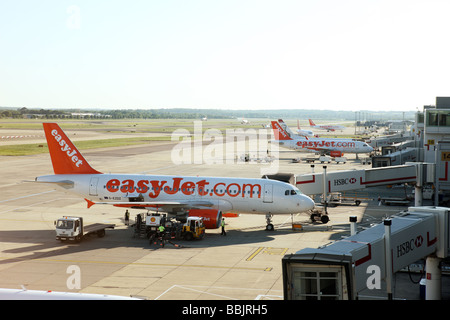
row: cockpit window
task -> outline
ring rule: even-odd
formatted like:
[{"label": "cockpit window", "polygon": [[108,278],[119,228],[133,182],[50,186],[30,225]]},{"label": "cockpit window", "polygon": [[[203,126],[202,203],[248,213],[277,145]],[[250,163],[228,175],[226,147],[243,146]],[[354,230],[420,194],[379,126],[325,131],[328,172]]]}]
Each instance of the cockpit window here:
[{"label": "cockpit window", "polygon": [[297,188],[293,188],[295,189],[289,189],[285,191],[285,195],[300,195],[302,194],[300,190]]}]

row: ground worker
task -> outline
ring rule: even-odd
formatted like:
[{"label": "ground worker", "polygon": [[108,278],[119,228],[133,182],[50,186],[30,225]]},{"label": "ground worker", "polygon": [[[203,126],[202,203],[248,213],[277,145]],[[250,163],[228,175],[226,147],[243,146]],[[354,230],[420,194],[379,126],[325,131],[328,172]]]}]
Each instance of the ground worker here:
[{"label": "ground worker", "polygon": [[125,225],[127,225],[128,227],[129,223],[129,219],[130,215],[128,210],[126,210],[125,215]]},{"label": "ground worker", "polygon": [[221,222],[222,231],[221,234],[222,235],[226,236],[225,225],[225,219],[223,218]]},{"label": "ground worker", "polygon": [[158,228],[158,230],[160,234],[161,238],[164,234],[165,232],[165,227],[162,225],[161,224]]}]

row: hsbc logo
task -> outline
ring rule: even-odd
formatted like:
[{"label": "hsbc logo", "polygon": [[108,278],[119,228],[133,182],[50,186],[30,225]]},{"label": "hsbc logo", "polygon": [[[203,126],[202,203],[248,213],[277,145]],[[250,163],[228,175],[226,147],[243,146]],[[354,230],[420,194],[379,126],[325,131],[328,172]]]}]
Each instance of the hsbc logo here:
[{"label": "hsbc logo", "polygon": [[408,241],[406,241],[401,244],[397,246],[397,257],[400,257],[413,251],[417,248],[421,247],[424,241],[423,237],[420,235],[415,238],[416,239],[413,238]]},{"label": "hsbc logo", "polygon": [[420,234],[417,238],[416,236],[415,242],[414,240],[415,245],[417,248],[421,247],[421,246],[423,243],[423,238]]},{"label": "hsbc logo", "polygon": [[354,178],[346,178],[338,179],[334,179],[334,186],[339,186],[344,185],[353,184],[357,182],[357,179],[353,177]]}]

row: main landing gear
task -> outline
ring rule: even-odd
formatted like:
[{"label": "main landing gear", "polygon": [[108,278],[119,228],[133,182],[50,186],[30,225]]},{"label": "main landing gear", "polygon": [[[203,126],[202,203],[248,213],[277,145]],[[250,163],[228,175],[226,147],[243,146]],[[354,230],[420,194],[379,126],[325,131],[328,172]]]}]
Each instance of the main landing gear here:
[{"label": "main landing gear", "polygon": [[270,214],[266,214],[266,220],[267,224],[266,227],[266,231],[274,231],[274,227],[272,223],[271,224],[272,220],[272,216],[274,216]]},{"label": "main landing gear", "polygon": [[320,221],[324,224],[328,223],[330,219],[329,218],[327,214],[324,214],[318,210],[313,210],[313,211],[310,216],[311,223],[312,222]]}]

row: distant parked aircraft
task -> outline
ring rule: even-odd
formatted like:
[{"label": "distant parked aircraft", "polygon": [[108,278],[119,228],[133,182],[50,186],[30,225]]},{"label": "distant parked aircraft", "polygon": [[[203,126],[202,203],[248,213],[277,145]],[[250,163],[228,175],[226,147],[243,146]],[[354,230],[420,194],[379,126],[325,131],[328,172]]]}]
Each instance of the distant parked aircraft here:
[{"label": "distant parked aircraft", "polygon": [[275,140],[272,140],[271,143],[277,143],[283,147],[296,150],[315,151],[324,154],[329,154],[334,157],[341,157],[345,153],[369,153],[373,151],[373,148],[368,145],[367,143],[350,139],[320,138],[291,138],[286,131],[282,128],[278,122],[272,120],[272,125],[275,137]]},{"label": "distant parked aircraft", "polygon": [[310,125],[313,129],[314,128],[322,130],[327,130],[327,132],[332,131],[340,130],[344,130],[345,128],[344,126],[338,125],[316,125],[310,118],[309,121]]}]

